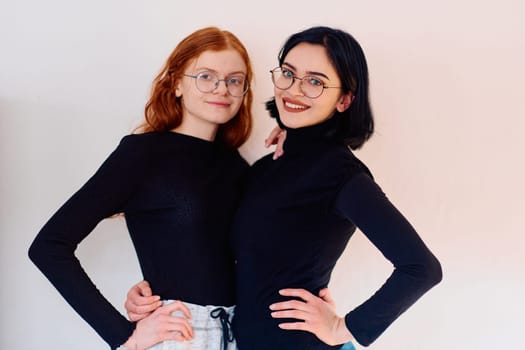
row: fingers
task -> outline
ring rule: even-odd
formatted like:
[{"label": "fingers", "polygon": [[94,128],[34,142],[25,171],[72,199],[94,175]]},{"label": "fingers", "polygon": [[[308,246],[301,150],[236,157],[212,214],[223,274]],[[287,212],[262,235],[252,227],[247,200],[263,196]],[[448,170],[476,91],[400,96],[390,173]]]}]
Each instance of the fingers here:
[{"label": "fingers", "polygon": [[335,302],[328,288],[324,288],[319,291],[319,297],[325,301],[326,302],[334,306],[335,306]]},{"label": "fingers", "polygon": [[282,156],[284,153],[284,142],[286,138],[286,130],[283,130],[278,136],[276,148],[273,155],[273,160],[275,160]]},{"label": "fingers", "polygon": [[152,291],[150,286],[147,281],[141,281],[132,287],[128,292],[126,301],[124,305],[129,317],[131,321],[137,321],[145,317],[162,305],[162,303],[159,296],[152,295]]},{"label": "fingers", "polygon": [[152,296],[152,291],[150,286],[148,282],[144,280],[140,282],[136,285],[141,295],[145,297],[149,297]]},{"label": "fingers", "polygon": [[269,137],[265,139],[265,147],[267,148],[272,145],[276,145],[276,148],[273,154],[273,158],[274,160],[278,158],[284,154],[284,149],[283,145],[286,138],[286,130],[282,130],[281,128],[277,127],[276,127],[270,132]]},{"label": "fingers", "polygon": [[290,310],[276,311],[271,313],[272,318],[288,318],[301,320],[305,321],[309,320],[309,313],[301,310],[292,309],[294,310]]},{"label": "fingers", "polygon": [[[144,315],[143,317],[150,313],[154,311],[162,305],[162,301],[159,301],[157,297],[153,297],[155,298],[146,300],[150,303],[142,304],[142,296],[139,303],[135,300],[128,298],[125,303],[125,307],[129,315],[133,314],[136,315]],[[147,298],[153,298],[152,296]],[[157,300],[152,302],[151,300]]]},{"label": "fingers", "polygon": [[127,294],[127,298],[132,304],[141,305],[145,305],[154,303],[160,300],[160,296],[152,295],[152,291],[147,281],[141,281],[130,289]]},{"label": "fingers", "polygon": [[317,297],[311,293],[304,289],[295,289],[290,288],[286,289],[279,290],[279,294],[284,296],[297,297],[302,299],[307,302],[311,302],[315,301]]},{"label": "fingers", "polygon": [[182,311],[182,312],[187,318],[191,318],[191,313],[190,311],[185,304],[178,300],[171,303],[165,305],[158,309],[163,309],[163,311],[170,314],[176,311]]},{"label": "fingers", "polygon": [[[182,336],[187,340],[193,338],[193,329],[191,325],[188,320],[191,318],[191,313],[189,309],[182,302],[178,301],[171,302],[173,303],[166,304],[160,307],[154,311],[153,315],[159,315],[158,317],[162,319],[165,323],[169,325],[169,331],[176,331],[181,332]],[[184,317],[172,314],[177,311],[181,311]]]},{"label": "fingers", "polygon": [[278,127],[275,127],[270,133],[268,137],[265,140],[265,146],[267,149],[270,145],[277,144],[279,135],[280,134],[282,130]]},{"label": "fingers", "polygon": [[173,310],[173,307],[169,308],[167,304],[166,307],[159,308],[153,313],[147,317],[139,321],[136,328],[136,344],[140,343],[140,349],[145,349],[150,346],[166,340],[172,340],[185,341],[193,339],[194,335],[193,329],[188,319],[183,316],[174,315],[169,312]]},{"label": "fingers", "polygon": [[281,302],[270,305],[270,309],[274,311],[283,310],[295,309],[304,311],[307,310],[307,304],[304,302],[296,300],[290,300],[282,302]]},{"label": "fingers", "polygon": [[310,331],[311,333],[311,327],[305,322],[291,322],[287,323],[280,323],[278,326],[282,329],[291,330],[295,330]]},{"label": "fingers", "polygon": [[192,326],[187,319],[181,317],[169,315],[165,315],[163,320],[166,328],[164,329],[168,332],[174,333],[180,335],[184,340],[188,340],[192,339],[194,335]]}]

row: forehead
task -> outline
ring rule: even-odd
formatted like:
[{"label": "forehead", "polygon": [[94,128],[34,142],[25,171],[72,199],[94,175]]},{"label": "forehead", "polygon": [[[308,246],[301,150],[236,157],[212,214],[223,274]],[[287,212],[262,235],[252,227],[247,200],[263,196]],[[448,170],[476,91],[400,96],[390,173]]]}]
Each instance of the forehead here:
[{"label": "forehead", "polygon": [[319,72],[324,74],[331,78],[337,78],[337,73],[329,58],[325,48],[321,45],[306,43],[300,43],[291,49],[285,57],[283,62],[292,66],[296,69],[297,73],[304,73]]},{"label": "forehead", "polygon": [[244,60],[240,53],[233,49],[226,49],[228,50],[212,51],[211,50],[205,51],[190,63],[190,68],[196,70],[203,69],[212,70],[221,73],[228,74],[234,72],[242,72],[246,73],[247,68]]}]

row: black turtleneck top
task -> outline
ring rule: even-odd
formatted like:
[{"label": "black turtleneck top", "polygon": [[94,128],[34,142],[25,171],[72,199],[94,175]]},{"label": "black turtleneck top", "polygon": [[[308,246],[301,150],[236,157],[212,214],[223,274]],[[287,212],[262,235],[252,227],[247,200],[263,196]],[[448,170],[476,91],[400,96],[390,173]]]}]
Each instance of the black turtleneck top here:
[{"label": "black turtleneck top", "polygon": [[74,254],[76,247],[95,227],[100,221],[118,213],[124,213],[129,232],[133,241],[144,278],[149,281],[154,294],[164,299],[177,299],[201,305],[234,305],[234,261],[229,238],[231,220],[237,207],[241,192],[241,182],[249,167],[236,150],[227,150],[215,143],[173,132],[154,133],[125,136],[117,148],[83,187],[70,198],[41,229],[30,248],[29,256],[77,312],[114,348],[124,343],[129,337],[135,327],[106,300],[84,271]]},{"label": "black turtleneck top", "polygon": [[425,245],[411,225],[392,204],[374,181],[368,169],[343,143],[333,136],[336,121],[334,117],[321,125],[287,130],[284,155],[275,161],[268,155],[252,165],[250,180],[233,223],[233,240],[237,263],[237,303],[233,324],[234,333],[240,350],[292,350],[337,349],[323,343],[313,334],[303,331],[282,330],[277,325],[287,320],[271,318],[269,304],[290,299],[279,295],[278,291],[283,288],[304,288],[315,295],[329,283],[331,272],[356,228],[360,229],[394,266],[393,273],[379,290],[364,303],[345,315],[346,325],[357,341],[365,346],[373,342],[393,321],[422,295],[441,279],[441,269],[438,261]]}]

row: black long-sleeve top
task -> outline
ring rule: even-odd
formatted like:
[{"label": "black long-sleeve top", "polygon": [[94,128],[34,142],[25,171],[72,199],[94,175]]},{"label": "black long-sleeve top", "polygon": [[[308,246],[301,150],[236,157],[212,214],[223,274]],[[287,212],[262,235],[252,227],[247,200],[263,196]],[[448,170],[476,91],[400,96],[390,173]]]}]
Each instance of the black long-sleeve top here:
[{"label": "black long-sleeve top", "polygon": [[357,226],[394,266],[393,272],[384,285],[364,303],[346,314],[345,323],[360,345],[369,345],[404,311],[441,279],[441,269],[438,261],[425,245],[411,225],[391,203],[373,179],[367,167],[355,157],[347,147],[332,135],[336,120],[330,120],[324,124],[287,131],[284,156],[274,161],[270,155],[252,165],[250,180],[233,224],[233,240],[237,263],[237,303],[233,324],[239,350],[265,350],[269,349],[290,350],[336,349],[341,346],[330,347],[322,342],[312,334],[304,331],[281,330],[278,326],[285,319],[272,319],[268,305],[290,298],[281,296],[277,292],[283,288],[304,288],[315,295],[328,284],[332,270]]},{"label": "black long-sleeve top", "polygon": [[216,143],[173,132],[158,132],[125,136],[116,149],[82,188],[71,197],[52,217],[39,232],[29,250],[30,257],[68,302],[100,335],[113,348],[124,344],[135,327],[106,300],[84,271],[74,254],[76,247],[95,227],[100,221],[118,213],[124,213],[144,278],[149,281],[154,293],[164,299],[178,299],[201,305],[234,305],[234,260],[229,242],[230,225],[240,197],[240,184],[249,166],[236,151],[227,150]]}]

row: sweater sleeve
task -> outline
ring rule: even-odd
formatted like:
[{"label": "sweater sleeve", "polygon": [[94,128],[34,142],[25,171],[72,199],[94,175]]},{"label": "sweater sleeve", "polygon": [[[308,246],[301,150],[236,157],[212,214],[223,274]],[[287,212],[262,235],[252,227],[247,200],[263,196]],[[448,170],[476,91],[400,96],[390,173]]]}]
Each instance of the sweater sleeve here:
[{"label": "sweater sleeve", "polygon": [[136,134],[123,138],[116,150],[110,155],[94,175],[51,217],[38,234],[29,249],[29,257],[80,316],[93,327],[100,336],[114,349],[125,342],[133,332],[135,325],[118,312],[100,292],[84,271],[74,253],[78,244],[93,230],[100,221],[122,211],[126,202],[141,181],[143,169],[147,168],[144,163],[144,147],[137,144]]},{"label": "sweater sleeve", "polygon": [[336,207],[341,214],[356,225],[394,266],[394,271],[381,288],[370,298],[345,316],[345,321],[348,328],[359,343],[364,346],[368,346],[381,335],[388,326],[427,291],[441,281],[442,275],[440,263],[423,242],[411,225],[387,198],[378,185],[367,174],[361,173],[352,177],[342,189],[337,198]]}]

